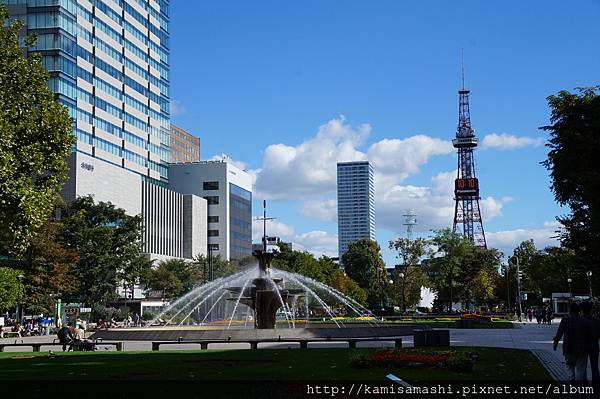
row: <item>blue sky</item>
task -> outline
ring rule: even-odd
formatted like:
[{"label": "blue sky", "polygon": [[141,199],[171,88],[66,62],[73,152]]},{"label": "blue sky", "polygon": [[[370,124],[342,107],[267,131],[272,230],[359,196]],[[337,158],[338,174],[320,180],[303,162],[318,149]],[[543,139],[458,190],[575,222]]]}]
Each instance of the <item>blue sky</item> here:
[{"label": "blue sky", "polygon": [[[354,0],[254,1],[171,1],[171,93],[174,123],[201,137],[201,155],[204,160],[224,152],[256,176],[254,214],[260,214],[260,198],[270,198],[270,212],[279,219],[272,226],[272,231],[315,253],[335,254],[337,244],[335,214],[335,163],[340,160],[371,159],[376,166],[377,236],[382,246],[403,231],[401,214],[409,207],[415,208],[419,221],[418,232],[426,235],[430,229],[451,226],[453,209],[452,188],[457,157],[448,143],[456,133],[461,49],[465,51],[466,85],[471,91],[472,124],[480,141],[476,156],[488,242],[506,252],[522,239],[534,238],[540,247],[553,243],[554,217],[564,212],[553,202],[546,170],[538,162],[545,160],[544,135],[538,128],[548,122],[549,112],[545,98],[559,90],[598,84],[600,65],[600,1],[506,1],[493,3],[482,1],[358,1]],[[386,263],[394,264],[393,254],[384,250]]]}]

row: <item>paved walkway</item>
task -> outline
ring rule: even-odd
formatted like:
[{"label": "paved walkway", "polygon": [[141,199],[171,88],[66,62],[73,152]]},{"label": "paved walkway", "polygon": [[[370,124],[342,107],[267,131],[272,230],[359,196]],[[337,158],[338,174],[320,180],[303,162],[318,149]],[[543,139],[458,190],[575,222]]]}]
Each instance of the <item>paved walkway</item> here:
[{"label": "paved walkway", "polygon": [[[535,323],[517,323],[513,329],[491,329],[481,330],[459,329],[450,329],[451,346],[478,346],[523,349],[530,350],[542,363],[557,381],[564,381],[568,379],[562,354],[561,345],[556,352],[552,350],[552,340],[556,332],[559,320],[551,325],[539,325]],[[124,350],[129,351],[142,351],[151,350],[151,342],[145,341],[125,341]],[[21,342],[52,342],[56,336],[46,336],[42,337],[28,337],[17,340]],[[248,349],[250,344],[214,344],[209,348]],[[370,347],[393,346],[393,342],[366,342],[357,344],[361,347]],[[313,343],[309,347],[347,347],[346,343]],[[164,350],[199,349],[198,345],[183,345],[170,345]],[[297,347],[297,344],[269,344],[260,345],[265,348],[278,348]],[[403,337],[404,346],[413,346],[413,341],[412,337]],[[24,348],[5,348],[7,352],[23,351]],[[0,342],[14,342],[15,338],[4,338]],[[111,346],[105,350],[115,350]],[[43,351],[52,348],[42,348]]]}]

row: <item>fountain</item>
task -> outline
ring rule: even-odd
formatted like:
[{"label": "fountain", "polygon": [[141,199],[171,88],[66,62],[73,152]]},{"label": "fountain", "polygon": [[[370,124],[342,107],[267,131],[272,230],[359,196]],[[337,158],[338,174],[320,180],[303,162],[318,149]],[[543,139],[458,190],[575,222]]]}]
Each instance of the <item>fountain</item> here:
[{"label": "fountain", "polygon": [[[337,337],[377,337],[411,335],[415,329],[422,328],[414,325],[391,325],[375,320],[368,309],[335,289],[306,276],[277,269],[271,265],[280,250],[276,245],[267,245],[266,224],[266,206],[265,202],[264,224],[262,249],[252,253],[258,262],[245,270],[202,284],[168,305],[147,327],[139,328],[104,330],[95,332],[94,338],[129,340],[198,340],[205,339],[236,340],[245,339],[263,340],[319,337],[327,340]],[[345,323],[348,318],[351,324]]]},{"label": "fountain", "polygon": [[258,329],[271,329],[275,328],[277,311],[282,307],[285,309],[291,309],[300,297],[306,297],[305,291],[301,289],[283,289],[281,286],[283,279],[279,278],[273,278],[271,275],[271,263],[277,252],[275,251],[267,251],[266,237],[263,237],[264,244],[262,250],[257,250],[252,254],[258,259],[259,277],[252,279],[252,284],[249,288],[247,285],[240,287],[229,287],[225,289],[236,296],[227,299],[231,301],[236,301],[236,306],[241,303],[251,308],[254,312],[254,326]]}]

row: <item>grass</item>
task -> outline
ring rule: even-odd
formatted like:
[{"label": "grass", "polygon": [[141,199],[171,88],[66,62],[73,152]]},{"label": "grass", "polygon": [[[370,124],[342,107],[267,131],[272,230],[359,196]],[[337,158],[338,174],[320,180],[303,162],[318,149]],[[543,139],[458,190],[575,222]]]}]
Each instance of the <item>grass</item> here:
[{"label": "grass", "polygon": [[509,381],[552,381],[544,368],[530,352],[510,349],[453,347],[454,350],[477,351],[480,357],[472,372],[458,372],[440,369],[359,369],[349,366],[353,351],[372,351],[376,349],[306,349],[215,350],[201,351],[126,352],[92,352],[58,353],[54,356],[42,353],[0,353],[0,380],[23,381],[87,381],[92,380],[127,381],[136,380],[155,381],[176,380],[199,381],[369,381],[374,380],[383,381],[388,373],[392,372],[409,382],[444,381],[460,382]]}]

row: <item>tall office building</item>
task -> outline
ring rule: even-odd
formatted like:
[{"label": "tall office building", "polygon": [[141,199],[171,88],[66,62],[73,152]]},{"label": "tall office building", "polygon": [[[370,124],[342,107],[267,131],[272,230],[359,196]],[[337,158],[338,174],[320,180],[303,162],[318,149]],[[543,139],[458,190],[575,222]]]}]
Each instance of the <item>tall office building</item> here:
[{"label": "tall office building", "polygon": [[[27,34],[35,33],[38,38],[36,47],[27,50],[42,52],[44,65],[51,74],[49,85],[75,120],[74,129],[77,139],[74,149],[75,154],[85,154],[143,176],[144,180],[166,183],[168,178],[170,120],[169,111],[169,0],[0,0],[8,6],[11,17],[23,19]],[[80,165],[79,159],[73,164]]]},{"label": "tall office building", "polygon": [[77,137],[69,163],[69,179],[61,192],[65,200],[70,201],[79,196],[92,195],[96,201],[111,202],[131,215],[143,215],[145,251],[152,259],[188,258],[207,251],[206,234],[206,200],[186,193],[178,193],[168,188],[168,164],[170,160],[169,70],[169,0],[0,0],[7,7],[12,18],[21,19],[25,25],[22,35],[37,34],[37,46],[26,50],[41,52],[43,64],[50,73],[49,86],[68,109],[74,120],[73,130]]},{"label": "tall office building", "polygon": [[204,198],[208,204],[207,216],[208,224],[208,251],[213,255],[219,254],[223,259],[232,260],[241,260],[252,255],[252,177],[246,172],[238,168],[226,160],[204,161],[192,163],[169,164],[170,185],[173,189],[179,192],[192,194]]},{"label": "tall office building", "polygon": [[367,161],[337,163],[337,190],[338,212],[338,247],[340,259],[347,250],[349,244],[364,238],[375,240],[374,184],[373,166]]},{"label": "tall office building", "polygon": [[170,147],[171,153],[171,163],[177,163],[196,162],[200,161],[200,138],[171,123]]}]

